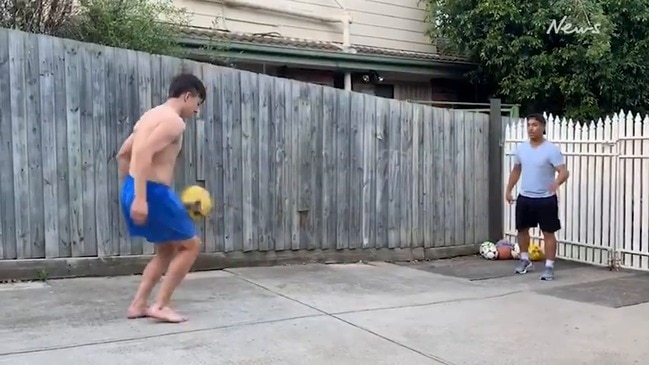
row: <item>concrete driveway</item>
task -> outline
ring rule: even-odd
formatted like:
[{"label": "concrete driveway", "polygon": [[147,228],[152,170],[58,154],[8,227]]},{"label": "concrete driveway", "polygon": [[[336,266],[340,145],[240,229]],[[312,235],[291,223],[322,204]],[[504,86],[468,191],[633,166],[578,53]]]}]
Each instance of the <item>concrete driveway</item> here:
[{"label": "concrete driveway", "polygon": [[436,262],[398,265],[383,263],[340,265],[306,265],[240,269],[192,274],[176,294],[175,304],[191,321],[179,325],[159,324],[147,319],[125,320],[124,314],[139,277],[70,279],[38,283],[0,284],[0,365],[6,365],[146,365],[293,364],[297,365],[414,364],[531,364],[600,364],[604,365],[645,364],[649,353],[649,304],[639,303],[649,299],[649,277],[632,273],[616,273],[592,267],[565,265],[554,282],[540,282],[536,272],[521,277],[512,275],[514,262],[489,262],[474,257]]}]

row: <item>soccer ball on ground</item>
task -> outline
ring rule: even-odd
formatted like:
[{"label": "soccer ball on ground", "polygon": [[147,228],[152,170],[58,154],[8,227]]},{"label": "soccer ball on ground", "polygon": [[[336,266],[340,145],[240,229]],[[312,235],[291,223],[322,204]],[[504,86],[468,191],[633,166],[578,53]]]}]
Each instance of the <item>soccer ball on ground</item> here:
[{"label": "soccer ball on ground", "polygon": [[544,259],[544,250],[542,246],[538,244],[532,243],[530,243],[528,251],[529,252],[529,256],[531,261],[540,261]]},{"label": "soccer ball on ground", "polygon": [[480,255],[486,259],[493,260],[497,259],[498,255],[498,251],[496,246],[493,242],[487,241],[486,241],[481,244],[480,249]]},{"label": "soccer ball on ground", "polygon": [[502,239],[496,243],[496,245],[498,252],[498,259],[501,260],[507,260],[512,259],[512,254],[513,244],[505,239]]},{"label": "soccer ball on ground", "polygon": [[519,259],[520,255],[520,247],[518,243],[515,243],[512,249],[512,258],[515,259]]},{"label": "soccer ball on ground", "polygon": [[206,189],[198,185],[192,185],[183,190],[181,196],[181,200],[186,208],[191,218],[195,220],[199,220],[205,218],[211,213],[213,206],[211,195]]}]

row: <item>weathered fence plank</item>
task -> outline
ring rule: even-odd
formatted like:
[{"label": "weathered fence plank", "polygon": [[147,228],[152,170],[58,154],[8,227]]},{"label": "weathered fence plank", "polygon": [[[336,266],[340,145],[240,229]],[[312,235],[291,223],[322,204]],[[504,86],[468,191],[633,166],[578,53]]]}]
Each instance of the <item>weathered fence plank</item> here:
[{"label": "weathered fence plank", "polygon": [[[113,147],[108,144],[108,129],[106,105],[106,92],[112,92],[107,87],[107,60],[101,51],[101,47],[93,47],[91,70],[93,113],[94,157],[93,163],[94,171],[95,226],[97,247],[97,255],[102,256],[108,256],[113,254],[111,238],[111,231],[115,229],[110,224],[109,210],[106,208],[113,206],[111,200],[114,196],[109,194],[109,184],[107,164],[110,157],[109,149]],[[138,81],[141,86],[147,85],[146,79]],[[149,107],[151,105],[149,96]]]},{"label": "weathered fence plank", "polygon": [[422,163],[423,157],[423,142],[424,106],[415,104],[413,107],[413,145],[417,147],[413,148],[412,175],[411,181],[412,187],[412,193],[411,197],[414,208],[412,218],[412,247],[423,247],[423,232],[424,200],[425,196],[423,193],[423,167]]},{"label": "weathered fence plank", "polygon": [[455,214],[455,219],[453,224],[454,234],[453,242],[463,242],[465,238],[465,232],[467,227],[467,223],[464,219],[464,212],[467,208],[465,204],[465,180],[471,176],[465,164],[465,125],[459,117],[462,112],[453,110],[451,113],[451,122],[455,132],[454,138],[452,142],[452,148],[451,152],[452,156],[451,164],[454,168],[453,172],[455,196],[453,203],[453,210]]},{"label": "weathered fence plank", "polygon": [[287,123],[290,130],[290,138],[287,138],[289,146],[287,150],[287,157],[290,162],[288,167],[291,178],[289,180],[290,189],[288,193],[289,199],[289,224],[291,235],[291,250],[300,250],[300,233],[299,210],[299,184],[301,172],[300,163],[300,114],[299,83],[295,83],[283,81],[286,85],[287,95]]},{"label": "weathered fence plank", "polygon": [[[152,83],[153,64],[159,66],[159,62],[157,63],[152,62],[153,59],[147,53],[137,52],[137,65],[138,75],[136,87],[137,87],[138,101],[139,108],[134,118],[138,118],[142,114],[153,106],[158,105],[158,102],[153,102],[154,94]],[[152,254],[154,251],[153,245],[147,244],[141,239],[137,250],[144,254]],[[100,243],[100,232],[97,230],[97,239]],[[155,70],[159,73],[159,68]],[[101,152],[98,148],[97,153]],[[94,109],[97,110],[97,104]],[[196,143],[200,143],[198,139]],[[98,209],[97,213],[100,214]]]},{"label": "weathered fence plank", "polygon": [[25,43],[27,39],[27,35],[23,33],[9,35],[9,42],[10,70],[9,74],[11,99],[10,106],[11,110],[13,173],[15,232],[14,237],[15,241],[14,252],[10,252],[12,257],[22,259],[32,257],[30,238],[30,210],[29,198],[28,131],[26,109],[26,101],[29,96],[26,90],[25,73],[26,64]]},{"label": "weathered fence plank", "polygon": [[56,55],[53,51],[53,43],[44,38],[38,38],[38,50],[40,57],[40,95],[41,117],[39,121],[41,128],[41,138],[43,195],[43,201],[45,258],[60,258],[59,239],[58,196],[56,123],[55,100],[54,67]]},{"label": "weathered fence plank", "polygon": [[362,248],[373,247],[373,244],[376,240],[375,224],[376,210],[376,177],[375,175],[377,159],[376,154],[376,142],[377,138],[376,126],[377,98],[368,95],[364,95],[363,122],[363,138],[360,144],[363,150],[362,161],[362,174],[360,182],[361,189],[361,200],[362,238]]},{"label": "weathered fence plank", "polygon": [[290,133],[290,127],[285,129],[288,111],[287,98],[284,81],[279,79],[273,79],[272,110],[272,125],[274,140],[273,162],[270,169],[275,172],[275,178],[272,185],[273,197],[272,209],[273,211],[273,236],[275,240],[275,251],[281,251],[290,246],[290,232],[288,222],[288,200],[286,193],[289,188],[287,184],[290,178],[289,171],[289,167],[286,158],[288,145],[287,140],[287,133]]},{"label": "weathered fence plank", "polygon": [[10,53],[9,33],[5,32],[0,32],[0,44],[8,46],[0,46],[0,75],[9,75],[10,77],[0,77],[0,90],[4,90],[0,95],[0,155],[4,157],[0,159],[0,170],[11,173],[0,174],[0,259],[12,259],[16,258],[15,247],[16,239],[15,234],[15,215],[14,184],[13,180],[15,171],[13,165],[13,156],[12,119],[12,92],[10,92],[12,86],[10,79],[13,61],[10,58],[15,56]]},{"label": "weathered fence plank", "polygon": [[[79,48],[79,52],[81,64],[81,88],[79,89],[81,110],[80,111],[81,161],[81,169],[82,173],[81,182],[81,198],[83,209],[82,219],[83,223],[83,251],[82,256],[96,256],[98,247],[96,237],[96,208],[95,191],[96,183],[94,177],[94,158],[96,139],[94,113],[93,91],[92,82],[93,54],[92,47],[83,46]],[[134,252],[129,252],[129,254],[134,254]]]},{"label": "weathered fence plank", "polygon": [[227,168],[225,172],[226,180],[224,189],[224,193],[228,200],[226,211],[226,252],[235,251],[241,251],[243,248],[243,222],[242,207],[243,199],[241,146],[242,148],[241,111],[241,100],[239,91],[240,83],[240,73],[232,71],[228,71],[224,76],[223,83],[224,87],[223,92],[226,113],[224,127],[224,137],[227,141],[226,150],[224,161],[227,161]]},{"label": "weathered fence plank", "polygon": [[401,200],[400,196],[402,188],[401,183],[401,167],[400,163],[403,158],[401,144],[402,140],[401,135],[402,122],[401,109],[401,103],[395,100],[390,100],[389,105],[389,110],[390,116],[387,122],[388,128],[387,134],[389,159],[387,176],[382,177],[388,181],[388,210],[387,214],[388,234],[388,247],[393,248],[400,247],[401,238],[400,234],[401,222]]},{"label": "weathered fence plank", "polygon": [[323,225],[322,204],[322,181],[324,174],[323,139],[323,87],[319,85],[310,85],[310,98],[311,112],[310,116],[312,133],[309,149],[309,154],[312,161],[310,179],[310,192],[309,231],[310,236],[307,248],[310,250],[321,248],[323,244],[321,237],[321,233]]},{"label": "weathered fence plank", "polygon": [[348,196],[349,186],[349,140],[348,136],[350,123],[351,94],[346,92],[338,92],[336,96],[336,128],[335,141],[337,157],[336,166],[336,190],[337,210],[336,214],[337,226],[337,249],[344,249],[349,248],[349,231],[350,227],[349,214],[349,200]]},{"label": "weathered fence plank", "polygon": [[257,225],[258,229],[257,236],[259,251],[268,251],[273,249],[272,235],[273,208],[276,203],[274,191],[272,190],[275,173],[271,166],[274,164],[275,153],[274,146],[274,132],[271,125],[272,115],[272,95],[273,79],[265,75],[260,75],[258,81],[258,121],[257,125],[258,141],[258,155],[257,160],[258,176],[256,188],[259,206],[256,210],[258,217]]},{"label": "weathered fence plank", "polygon": [[489,122],[489,115],[477,113],[474,115],[477,132],[475,139],[475,153],[478,158],[476,162],[476,192],[474,200],[476,211],[474,218],[476,223],[475,236],[475,241],[480,242],[489,239],[489,227],[488,223],[489,205],[489,146],[488,142]]},{"label": "weathered fence plank", "polygon": [[423,126],[422,135],[423,142],[422,149],[422,168],[421,193],[423,196],[423,209],[420,221],[420,227],[423,231],[423,247],[428,248],[432,247],[435,239],[440,217],[437,216],[436,191],[436,176],[440,175],[435,168],[434,164],[437,160],[434,154],[434,126],[440,123],[433,123],[434,113],[433,108],[423,108],[423,118],[422,122]]},{"label": "weathered fence plank", "polygon": [[[114,148],[116,154],[127,135],[132,131],[128,124],[128,60],[126,52],[117,51],[114,55],[113,61],[116,65],[116,89],[115,102],[116,115],[115,116],[117,124],[114,130],[115,138],[114,136],[115,144]],[[119,215],[115,218],[118,220],[119,227],[118,240],[115,241],[119,243],[117,250],[120,256],[129,255],[131,250],[131,241],[135,239],[129,238],[126,232],[126,225]],[[119,186],[121,182],[118,178],[116,173],[111,179],[118,187],[117,192],[121,190]],[[119,205],[119,197],[118,199],[118,207]]]},{"label": "weathered fence plank", "polygon": [[400,247],[403,248],[411,247],[412,241],[412,212],[414,208],[411,200],[412,188],[411,181],[416,178],[412,171],[412,157],[413,147],[412,132],[413,128],[412,121],[412,110],[413,104],[409,103],[400,103],[401,111],[401,132],[400,136],[401,140],[399,159],[399,172],[398,176],[400,189],[399,189],[397,197],[400,203],[400,213],[397,213],[400,218],[398,225],[400,228]]},{"label": "weathered fence plank", "polygon": [[337,161],[337,156],[335,148],[336,134],[336,94],[334,89],[330,88],[323,88],[323,95],[322,124],[322,148],[321,152],[322,156],[323,172],[322,180],[319,181],[322,191],[321,202],[322,200],[322,215],[323,223],[321,229],[321,233],[322,243],[321,248],[326,249],[337,249],[337,221],[336,217],[337,209],[336,171]]},{"label": "weathered fence plank", "polygon": [[362,248],[362,195],[363,173],[363,136],[364,130],[363,125],[364,111],[364,95],[359,93],[351,93],[351,107],[348,144],[349,148],[349,177],[348,190],[349,208],[348,219],[350,223],[349,228],[349,248],[355,249]]},{"label": "weathered fence plank", "polygon": [[[108,212],[109,216],[108,223],[109,230],[110,244],[106,250],[110,252],[109,256],[114,256],[119,255],[120,241],[125,228],[124,222],[121,218],[119,199],[120,187],[121,181],[118,181],[118,168],[116,155],[123,141],[118,140],[117,126],[120,124],[118,113],[117,115],[118,94],[119,68],[117,60],[120,56],[119,51],[111,48],[106,48],[103,53],[106,68],[105,73],[105,89],[104,93],[105,101],[105,120],[107,124],[105,129],[106,149],[107,154],[106,173],[103,177],[107,184],[108,198]],[[159,74],[153,74],[153,80],[159,80]],[[103,178],[100,174],[99,178]]]},{"label": "weathered fence plank", "polygon": [[390,105],[388,99],[378,98],[376,101],[376,137],[375,180],[376,191],[375,210],[374,216],[376,231],[374,244],[376,248],[389,248],[389,242],[388,229],[389,225],[388,217],[389,207],[388,203],[389,201],[389,162],[391,158],[389,151],[389,133],[388,126],[390,122]]},{"label": "weathered fence plank", "polygon": [[[59,236],[58,240],[59,248],[59,257],[71,257],[71,251],[70,224],[69,183],[68,166],[67,123],[66,119],[67,115],[66,76],[66,53],[65,44],[62,39],[52,38],[52,51],[55,56],[53,68],[54,76],[54,113],[56,140],[57,172],[57,206],[58,228]],[[108,225],[108,221],[103,223]]]},{"label": "weathered fence plank", "polygon": [[464,186],[463,201],[464,210],[462,219],[465,223],[464,232],[464,241],[475,241],[475,220],[473,219],[475,215],[475,210],[474,203],[475,199],[476,171],[476,156],[474,152],[474,143],[476,122],[472,115],[466,115],[461,114],[456,117],[467,121],[467,123],[463,123],[464,127],[464,136],[461,150],[464,152],[464,171],[466,172],[465,179],[463,182]]},{"label": "weathered fence plank", "polygon": [[25,102],[25,122],[27,129],[27,137],[26,141],[28,157],[28,205],[37,207],[30,213],[29,222],[29,247],[24,250],[30,257],[41,258],[45,257],[44,232],[43,193],[43,176],[41,146],[41,135],[40,78],[38,43],[37,37],[27,37],[24,44],[25,50],[25,88],[27,95]]},{"label": "weathered fence plank", "polygon": [[255,147],[258,143],[256,129],[256,124],[258,103],[257,80],[256,75],[249,72],[242,72],[240,79],[241,109],[241,150],[242,194],[243,200],[242,204],[243,220],[243,251],[247,252],[259,249],[256,237],[257,218],[253,216],[258,214],[252,203],[259,200],[254,194],[256,182],[254,171],[257,169],[255,153]]},{"label": "weathered fence plank", "polygon": [[455,182],[457,171],[455,163],[454,149],[456,128],[452,120],[452,111],[446,110],[442,110],[442,117],[444,141],[443,147],[440,155],[443,156],[443,164],[442,171],[444,171],[443,178],[444,192],[443,196],[444,212],[441,219],[444,223],[444,246],[452,244],[456,242],[455,231],[455,203],[457,198],[456,193]]},{"label": "weathered fence plank", "polygon": [[292,249],[307,249],[311,244],[311,234],[312,228],[309,222],[312,208],[311,203],[311,185],[313,173],[311,167],[313,164],[313,157],[310,152],[313,135],[311,128],[312,124],[311,111],[310,89],[309,84],[303,83],[294,83],[294,98],[297,98],[298,102],[295,108],[294,119],[294,124],[297,131],[293,136],[295,141],[296,150],[294,167],[299,172],[297,176],[297,190],[296,209],[294,212],[297,222],[297,230],[298,234],[297,245]]},{"label": "weathered fence plank", "polygon": [[308,250],[437,248],[475,244],[487,238],[488,140],[488,117],[484,114],[452,111],[188,61],[0,29],[0,89],[9,91],[0,94],[0,154],[13,157],[0,160],[0,169],[14,172],[0,176],[0,259],[133,256],[153,253],[153,245],[128,237],[120,211],[116,153],[142,113],[166,100],[170,79],[182,70],[197,74],[206,84],[208,96],[196,117],[188,121],[174,184],[178,190],[190,184],[204,185],[214,196],[214,213],[197,224],[204,252],[247,253],[274,251]]},{"label": "weathered fence plank", "polygon": [[[222,78],[222,73],[208,72],[209,77],[213,82],[211,86],[208,86],[208,91],[211,91],[213,96],[206,101],[212,105],[213,114],[210,117],[212,118],[212,133],[213,139],[207,143],[209,147],[209,159],[206,163],[211,173],[211,178],[213,182],[213,190],[210,190],[215,197],[215,201],[214,212],[211,217],[211,223],[215,225],[212,229],[215,235],[214,242],[217,252],[223,252],[225,249],[225,211],[224,188],[225,172],[224,168],[225,164],[224,159],[224,124],[222,111],[223,109],[223,100],[220,94]],[[208,228],[206,234],[211,230]]]}]

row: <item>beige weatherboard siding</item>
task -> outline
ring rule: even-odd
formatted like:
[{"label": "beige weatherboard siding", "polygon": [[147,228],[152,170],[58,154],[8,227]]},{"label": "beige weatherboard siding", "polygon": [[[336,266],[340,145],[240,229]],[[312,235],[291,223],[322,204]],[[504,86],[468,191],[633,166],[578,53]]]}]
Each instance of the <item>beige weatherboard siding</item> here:
[{"label": "beige weatherboard siding", "polygon": [[[426,14],[423,5],[419,5],[419,0],[245,0],[249,2],[271,5],[275,7],[294,10],[332,17],[342,17],[346,9],[353,20],[350,26],[351,44],[395,49],[409,51],[434,53],[435,49],[430,40],[425,34],[427,25],[424,19]],[[223,0],[175,0],[177,6],[185,8],[193,14],[193,25],[201,27],[212,27],[233,32],[252,33],[272,33],[286,37],[343,43],[343,25],[339,23],[332,23],[286,15],[276,12],[224,5]]]}]

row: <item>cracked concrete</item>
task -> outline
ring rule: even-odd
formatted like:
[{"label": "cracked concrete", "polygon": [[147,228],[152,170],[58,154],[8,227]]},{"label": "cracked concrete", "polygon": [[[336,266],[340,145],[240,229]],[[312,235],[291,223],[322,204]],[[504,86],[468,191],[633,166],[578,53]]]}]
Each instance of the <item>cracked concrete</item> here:
[{"label": "cracked concrete", "polygon": [[436,274],[406,266],[381,263],[345,265],[306,265],[239,269],[191,274],[175,295],[175,306],[190,317],[190,322],[178,325],[160,324],[146,319],[125,320],[124,313],[140,277],[67,279],[41,283],[0,286],[0,365],[141,364],[294,364],[324,365],[337,364],[458,364],[567,364],[641,364],[649,355],[649,349],[643,346],[649,339],[649,304],[643,304],[616,309],[539,294],[539,290],[632,275],[628,273],[612,273],[603,269],[584,267],[567,270],[554,282],[540,282],[535,274],[474,281]]}]

